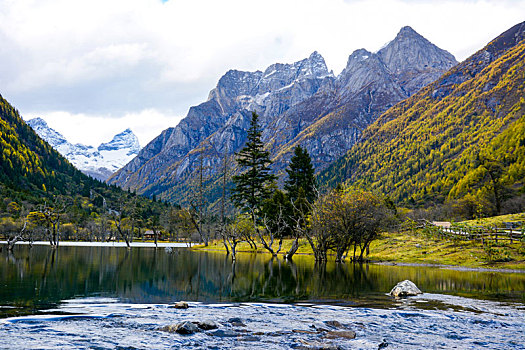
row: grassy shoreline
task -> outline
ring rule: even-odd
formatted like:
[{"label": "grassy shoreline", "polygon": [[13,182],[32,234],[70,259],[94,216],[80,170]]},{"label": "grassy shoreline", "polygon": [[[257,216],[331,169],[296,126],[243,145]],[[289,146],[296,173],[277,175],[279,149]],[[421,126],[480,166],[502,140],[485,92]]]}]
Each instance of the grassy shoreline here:
[{"label": "grassy shoreline", "polygon": [[[513,270],[525,272],[525,248],[523,242],[517,242],[493,247],[493,261],[489,261],[487,252],[479,242],[446,240],[429,236],[420,230],[415,232],[389,233],[384,233],[375,241],[371,243],[370,252],[367,258],[370,262],[376,263],[424,265],[443,267],[456,267],[462,269],[491,270],[496,271],[503,270],[511,272]],[[219,251],[226,252],[222,241],[215,241],[210,243],[208,247],[201,245],[194,246],[190,249],[205,251]],[[270,254],[258,243],[257,251],[253,251],[246,242],[238,244],[237,251],[241,253],[255,253]],[[298,255],[313,255],[310,247],[306,240],[301,240]],[[292,239],[284,239],[280,257],[288,250],[292,243]],[[333,256],[329,256],[329,260],[333,260]]]}]

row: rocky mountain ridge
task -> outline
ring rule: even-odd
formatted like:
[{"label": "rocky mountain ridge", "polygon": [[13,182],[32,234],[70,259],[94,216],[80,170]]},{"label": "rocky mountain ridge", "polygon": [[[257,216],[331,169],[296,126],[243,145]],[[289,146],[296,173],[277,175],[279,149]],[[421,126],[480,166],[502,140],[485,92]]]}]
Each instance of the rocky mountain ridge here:
[{"label": "rocky mountain ridge", "polygon": [[[480,50],[408,99],[398,104],[379,117],[376,122],[369,126],[358,143],[352,149],[322,172],[318,178],[324,187],[333,187],[342,182],[364,187],[388,195],[395,202],[411,206],[426,206],[452,201],[458,206],[472,211],[464,214],[469,217],[476,215],[497,215],[507,205],[508,211],[523,211],[512,200],[523,194],[525,173],[525,104],[524,96],[525,81],[525,21],[511,28],[493,40]],[[496,186],[488,181],[490,176],[497,177]]]},{"label": "rocky mountain ridge", "polygon": [[27,124],[32,127],[34,131],[82,172],[99,180],[104,181],[116,171],[125,165],[139,153],[140,149],[139,141],[134,133],[129,128],[114,136],[112,140],[106,143],[102,143],[96,148],[92,146],[80,144],[72,144],[61,134],[53,129],[41,118],[35,118],[27,121]]},{"label": "rocky mountain ridge", "polygon": [[188,185],[194,169],[198,167],[201,157],[207,177],[212,177],[217,174],[223,157],[231,156],[243,146],[252,110],[258,112],[263,130],[263,140],[273,156],[275,173],[282,172],[291,156],[294,146],[300,144],[307,148],[317,169],[322,169],[335,160],[353,145],[367,126],[388,109],[442,74],[457,63],[451,54],[438,48],[408,27],[404,27],[390,43],[376,53],[362,49],[354,51],[349,57],[347,66],[337,77],[329,71],[322,56],[315,51],[307,58],[292,64],[273,64],[263,71],[249,72],[230,70],[219,81],[217,85],[210,93],[207,101],[190,109],[187,116],[176,127],[167,129],[141,151],[137,157],[107,181],[122,187],[135,189],[139,192],[175,201]]}]

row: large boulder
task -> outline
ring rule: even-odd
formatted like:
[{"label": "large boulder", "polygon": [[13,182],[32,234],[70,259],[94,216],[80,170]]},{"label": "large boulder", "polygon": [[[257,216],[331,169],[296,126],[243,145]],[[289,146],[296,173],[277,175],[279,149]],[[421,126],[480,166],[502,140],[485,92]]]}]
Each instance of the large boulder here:
[{"label": "large boulder", "polygon": [[160,330],[172,333],[187,334],[192,334],[198,332],[202,329],[202,330],[206,330],[217,329],[218,325],[214,321],[208,320],[203,321],[195,321],[191,322],[187,321],[181,322],[177,324],[169,325],[160,328]]},{"label": "large boulder", "polygon": [[218,327],[217,323],[211,320],[205,320],[201,321],[194,322],[200,329],[204,330],[208,330],[217,329]]},{"label": "large boulder", "polygon": [[418,288],[412,281],[408,280],[403,280],[405,281],[400,282],[391,290],[390,295],[391,295],[395,297],[399,297],[414,296],[423,293]]},{"label": "large boulder", "polygon": [[198,332],[199,332],[199,330],[198,326],[193,323],[188,321],[184,321],[176,325],[175,329],[175,333],[176,332],[180,334],[192,334]]}]

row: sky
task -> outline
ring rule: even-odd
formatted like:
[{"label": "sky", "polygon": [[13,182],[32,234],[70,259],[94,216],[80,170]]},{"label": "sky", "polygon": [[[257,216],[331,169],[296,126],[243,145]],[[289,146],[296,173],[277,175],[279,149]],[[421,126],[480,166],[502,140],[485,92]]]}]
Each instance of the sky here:
[{"label": "sky", "polygon": [[96,146],[129,127],[134,131],[143,147],[167,127],[175,126],[191,107],[204,101],[221,76],[230,69],[249,70],[263,70],[272,63],[291,63],[307,57],[315,50],[322,54],[329,68],[337,74],[345,67],[348,56],[355,50],[362,48],[375,51],[394,38],[401,27],[408,25],[439,47],[452,53],[461,62],[502,32],[525,19],[525,1],[515,0],[366,0],[267,0],[263,1],[237,0],[0,0],[0,94],[20,111],[25,120],[40,116],[70,141]]}]

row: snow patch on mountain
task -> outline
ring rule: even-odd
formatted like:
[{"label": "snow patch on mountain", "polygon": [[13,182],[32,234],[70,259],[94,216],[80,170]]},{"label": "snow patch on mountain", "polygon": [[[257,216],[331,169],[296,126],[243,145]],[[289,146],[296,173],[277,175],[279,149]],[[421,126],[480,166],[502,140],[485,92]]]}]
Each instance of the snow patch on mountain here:
[{"label": "snow patch on mountain", "polygon": [[92,146],[80,144],[72,144],[61,134],[53,129],[41,118],[35,118],[27,121],[27,124],[31,126],[39,136],[47,142],[81,171],[88,175],[103,181],[125,165],[138,154],[141,148],[137,137],[129,128],[114,136],[112,140],[106,143],[103,143],[96,148]]}]

